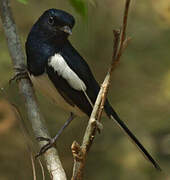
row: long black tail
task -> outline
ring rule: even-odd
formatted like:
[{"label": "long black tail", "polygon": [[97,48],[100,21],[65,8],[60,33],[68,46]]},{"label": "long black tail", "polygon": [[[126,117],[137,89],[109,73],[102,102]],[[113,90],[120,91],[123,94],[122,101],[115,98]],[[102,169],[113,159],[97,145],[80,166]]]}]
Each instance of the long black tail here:
[{"label": "long black tail", "polygon": [[108,101],[106,101],[105,106],[105,111],[109,118],[114,120],[119,126],[128,136],[137,147],[147,160],[152,163],[152,164],[157,170],[161,171],[161,169],[157,162],[156,162],[144,147],[139,141],[136,137],[128,128],[125,123],[121,120],[117,114],[113,109],[111,106]]}]

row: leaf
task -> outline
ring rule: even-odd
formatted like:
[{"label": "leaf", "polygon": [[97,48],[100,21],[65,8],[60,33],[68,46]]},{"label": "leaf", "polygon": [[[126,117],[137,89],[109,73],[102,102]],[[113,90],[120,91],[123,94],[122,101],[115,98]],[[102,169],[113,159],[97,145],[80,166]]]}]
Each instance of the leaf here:
[{"label": "leaf", "polygon": [[81,16],[86,17],[87,13],[87,5],[85,1],[86,0],[69,0],[74,9],[78,12]]},{"label": "leaf", "polygon": [[19,2],[23,4],[27,4],[29,2],[26,0],[16,0]]},{"label": "leaf", "polygon": [[90,4],[94,7],[97,7],[97,2],[94,0],[88,0]]}]

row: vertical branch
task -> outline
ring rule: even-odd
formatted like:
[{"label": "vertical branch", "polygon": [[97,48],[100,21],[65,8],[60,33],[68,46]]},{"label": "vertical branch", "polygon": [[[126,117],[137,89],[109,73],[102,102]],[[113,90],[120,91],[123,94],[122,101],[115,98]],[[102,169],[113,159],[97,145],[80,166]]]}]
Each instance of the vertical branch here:
[{"label": "vertical branch", "polygon": [[[4,30],[7,40],[9,50],[13,65],[15,70],[15,74],[20,73],[18,71],[24,68],[24,64],[25,60],[23,51],[21,45],[20,39],[16,29],[16,25],[14,21],[10,7],[10,3],[9,5],[10,0],[0,0],[0,15],[1,17]],[[25,79],[21,79],[18,83],[19,88],[19,92],[21,93],[24,98],[29,120],[31,122],[35,137],[49,137],[49,134],[44,124],[44,120],[41,114],[38,106],[35,99],[35,95],[31,85],[31,83],[28,78],[23,78]],[[44,157],[46,161],[46,165],[48,170],[51,175],[53,180],[66,180],[66,176],[60,161],[59,158],[58,154],[55,148],[51,148],[49,151],[44,154]],[[40,147],[44,146],[44,142],[39,142]]]},{"label": "vertical branch", "polygon": [[120,30],[114,30],[114,39],[113,54],[111,64],[108,70],[108,72],[102,84],[99,92],[92,112],[85,132],[82,144],[80,147],[75,141],[72,145],[72,150],[74,161],[72,180],[82,180],[83,178],[83,171],[85,166],[85,162],[87,154],[92,144],[95,137],[96,131],[101,126],[99,122],[104,108],[104,104],[106,99],[110,83],[111,76],[114,69],[120,60],[120,58],[124,49],[125,44],[127,44],[128,39],[126,39],[126,31],[128,14],[130,2],[130,0],[126,0],[125,8],[124,12],[122,29]]},{"label": "vertical branch", "polygon": [[106,81],[106,83],[101,84],[104,86],[103,89],[101,104],[99,108],[98,119],[99,120],[100,120],[104,106],[105,101],[107,96],[110,83],[111,79],[111,76],[114,69],[119,62],[123,51],[129,39],[128,37],[126,40],[126,35],[127,23],[129,8],[130,4],[130,0],[126,0],[125,8],[124,11],[123,22],[122,29],[120,30],[113,30],[114,38],[113,54],[111,64],[106,77],[108,76],[109,77],[105,79]]}]

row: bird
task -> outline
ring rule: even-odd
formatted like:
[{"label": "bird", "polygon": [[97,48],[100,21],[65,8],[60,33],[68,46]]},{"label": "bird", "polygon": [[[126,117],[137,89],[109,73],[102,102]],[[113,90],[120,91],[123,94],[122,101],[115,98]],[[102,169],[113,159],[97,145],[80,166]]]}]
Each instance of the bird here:
[{"label": "bird", "polygon": [[[45,140],[50,141],[45,146],[41,148],[39,155],[40,155],[49,149],[56,141],[56,140],[63,130],[72,120],[76,115],[81,116],[85,115],[88,117],[90,117],[97,96],[100,89],[100,85],[96,80],[89,66],[82,56],[78,52],[72,45],[69,40],[69,37],[72,33],[73,28],[75,24],[75,20],[73,16],[67,12],[62,10],[53,8],[45,11],[34,24],[31,29],[26,40],[25,47],[26,51],[27,63],[27,68],[30,77],[34,85],[40,89],[43,93],[58,105],[72,113],[71,114],[70,117],[54,138],[49,139],[44,137],[39,137],[38,140]],[[152,157],[149,153],[127,126],[120,118],[116,111],[112,107],[107,98],[104,105],[104,110],[109,119],[113,120],[119,126],[138,148],[143,154],[146,158],[157,170],[162,170],[158,164]]]}]

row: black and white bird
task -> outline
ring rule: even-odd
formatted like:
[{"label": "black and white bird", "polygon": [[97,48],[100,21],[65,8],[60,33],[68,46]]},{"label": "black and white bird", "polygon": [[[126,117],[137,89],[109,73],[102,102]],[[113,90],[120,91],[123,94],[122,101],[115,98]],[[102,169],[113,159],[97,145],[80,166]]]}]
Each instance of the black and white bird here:
[{"label": "black and white bird", "polygon": [[[72,34],[72,29],[75,23],[74,17],[68,13],[64,11],[55,9],[49,9],[43,13],[37,21],[33,26],[28,36],[26,43],[27,67],[31,78],[34,84],[40,89],[49,97],[59,105],[76,115],[85,115],[90,116],[97,96],[99,91],[100,87],[93,75],[87,63],[74,48],[68,40],[68,36]],[[160,170],[160,167],[135,136],[128,128],[125,124],[119,117],[110,104],[107,99],[105,103],[104,109],[108,117],[116,122],[121,128],[130,138],[134,142],[138,148],[153,165],[155,168]],[[57,138],[58,137],[54,137],[42,150],[43,153],[45,151],[53,145]],[[42,140],[46,140],[46,138],[39,138]],[[70,119],[71,121],[73,118],[73,114]]]}]

